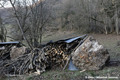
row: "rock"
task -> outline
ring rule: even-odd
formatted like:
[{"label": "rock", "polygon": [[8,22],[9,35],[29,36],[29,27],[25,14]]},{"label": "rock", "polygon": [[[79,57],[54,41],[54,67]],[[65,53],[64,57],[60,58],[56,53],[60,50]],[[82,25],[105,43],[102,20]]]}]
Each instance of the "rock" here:
[{"label": "rock", "polygon": [[18,58],[19,57],[27,52],[27,47],[22,46],[24,47],[19,47],[13,46],[11,49],[10,54],[10,58],[13,59]]},{"label": "rock", "polygon": [[94,37],[89,36],[75,51],[75,52],[72,53],[72,60],[74,65],[79,69],[94,70],[98,70],[103,68],[107,61],[108,61],[110,57],[108,52],[107,49],[106,49],[93,38]]}]

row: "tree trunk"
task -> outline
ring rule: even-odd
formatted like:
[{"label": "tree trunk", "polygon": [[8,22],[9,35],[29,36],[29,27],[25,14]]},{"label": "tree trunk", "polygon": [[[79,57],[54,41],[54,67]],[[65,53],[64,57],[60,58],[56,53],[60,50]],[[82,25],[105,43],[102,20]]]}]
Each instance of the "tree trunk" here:
[{"label": "tree trunk", "polygon": [[114,31],[114,27],[113,22],[111,19],[109,24],[110,26],[110,33],[112,33]]},{"label": "tree trunk", "polygon": [[119,23],[118,14],[116,12],[116,17],[115,22],[116,30],[117,36],[119,33]]},{"label": "tree trunk", "polygon": [[105,34],[108,34],[107,25],[107,14],[106,17],[104,21],[104,24]]},{"label": "tree trunk", "polygon": [[107,27],[106,23],[104,26],[105,30],[105,34],[108,34]]},{"label": "tree trunk", "polygon": [[118,13],[118,9],[116,3],[115,5],[116,10],[115,13],[115,25],[117,36],[119,33],[119,22]]}]

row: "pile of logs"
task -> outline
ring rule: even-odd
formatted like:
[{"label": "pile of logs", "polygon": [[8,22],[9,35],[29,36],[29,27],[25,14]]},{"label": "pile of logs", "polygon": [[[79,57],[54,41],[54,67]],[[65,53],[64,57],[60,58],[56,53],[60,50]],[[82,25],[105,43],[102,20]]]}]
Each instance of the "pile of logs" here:
[{"label": "pile of logs", "polygon": [[52,44],[47,45],[43,48],[42,49],[36,48],[29,53],[16,58],[13,58],[13,59],[2,62],[0,67],[1,67],[0,73],[9,74],[23,74],[32,73],[37,71],[38,75],[39,74],[43,72],[47,69],[49,69],[59,67],[63,68],[66,63],[69,59],[68,54],[66,54],[66,49],[64,49],[65,45],[64,43],[58,44],[50,43]]},{"label": "pile of logs", "polygon": [[3,60],[5,60],[10,59],[10,55],[11,47],[16,46],[16,47],[20,46],[19,42],[0,42],[0,61]]},{"label": "pile of logs", "polygon": [[1,60],[5,60],[9,58],[10,58],[10,54],[9,53],[11,50],[12,45],[8,45],[10,46],[2,46],[0,50],[0,62]]},{"label": "pile of logs", "polygon": [[[64,40],[60,40],[55,42],[51,42],[47,44],[42,48],[36,48],[32,50],[25,54],[21,53],[23,54],[21,56],[12,58],[9,60],[0,61],[0,74],[13,74],[11,75],[20,74],[24,74],[36,72],[39,74],[40,74],[46,70],[49,69],[53,69],[57,67],[62,67],[60,68],[65,69],[70,59],[72,59],[73,63],[77,68],[81,69],[96,70],[97,70],[104,66],[106,62],[109,58],[109,55],[106,49],[103,48],[103,46],[97,44],[94,39],[90,40],[92,39],[86,35],[78,37],[75,38],[72,38]],[[16,52],[12,50],[10,54],[12,54],[12,52]],[[18,50],[20,48],[18,48],[14,50]],[[92,69],[91,68],[92,66]]]}]

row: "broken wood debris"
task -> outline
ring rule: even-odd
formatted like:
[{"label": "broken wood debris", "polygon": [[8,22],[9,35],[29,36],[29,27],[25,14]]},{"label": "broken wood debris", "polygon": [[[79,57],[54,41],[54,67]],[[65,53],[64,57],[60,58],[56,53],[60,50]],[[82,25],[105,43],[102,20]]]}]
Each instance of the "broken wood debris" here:
[{"label": "broken wood debris", "polygon": [[[46,70],[49,69],[53,69],[59,67],[60,67],[64,70],[68,64],[70,59],[72,59],[73,64],[78,68],[80,69],[91,70],[91,66],[93,71],[99,69],[104,66],[105,63],[106,65],[106,61],[109,60],[109,55],[106,49],[104,50],[103,46],[98,44],[94,39],[92,39],[86,35],[85,35],[77,37],[63,40],[60,40],[55,42],[51,42],[47,44],[42,48],[36,48],[28,52],[27,53],[27,54],[22,53],[22,55],[21,56],[12,58],[9,60],[0,61],[1,65],[0,66],[0,74],[13,74],[11,75],[20,74],[27,74],[31,73],[36,72],[39,74],[40,74]],[[14,50],[13,49],[12,53],[16,52]],[[20,48],[15,49],[16,50]],[[96,62],[100,61],[99,62],[99,63]],[[95,45],[96,43],[97,45]]]},{"label": "broken wood debris", "polygon": [[11,47],[14,46],[18,46],[16,47],[21,46],[18,44],[21,44],[17,41],[15,42],[0,42],[0,61],[3,60],[10,59],[10,55]]}]

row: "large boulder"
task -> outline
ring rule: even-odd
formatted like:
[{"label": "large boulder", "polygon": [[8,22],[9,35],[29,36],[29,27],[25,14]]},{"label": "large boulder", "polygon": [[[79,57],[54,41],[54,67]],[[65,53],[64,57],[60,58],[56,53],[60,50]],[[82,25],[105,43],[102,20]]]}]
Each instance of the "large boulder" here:
[{"label": "large boulder", "polygon": [[92,37],[90,36],[75,50],[76,51],[72,53],[72,60],[74,65],[79,69],[93,70],[97,70],[102,69],[105,64],[106,64],[110,57],[108,52],[107,49],[106,49]]},{"label": "large boulder", "polygon": [[11,49],[10,54],[10,58],[13,59],[17,58],[21,56],[26,53],[27,53],[28,49],[27,47],[23,46],[24,47],[19,47],[13,46]]}]

